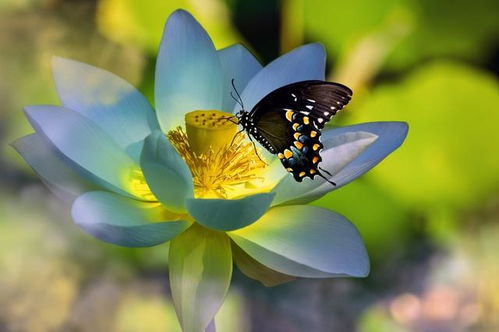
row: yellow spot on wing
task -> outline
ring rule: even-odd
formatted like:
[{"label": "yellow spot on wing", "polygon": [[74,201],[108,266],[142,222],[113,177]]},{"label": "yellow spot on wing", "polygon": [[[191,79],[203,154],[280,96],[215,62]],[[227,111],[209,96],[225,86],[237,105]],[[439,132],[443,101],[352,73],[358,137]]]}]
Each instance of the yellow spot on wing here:
[{"label": "yellow spot on wing", "polygon": [[292,126],[292,127],[296,132],[297,128],[301,125],[299,123],[294,123]]},{"label": "yellow spot on wing", "polygon": [[284,156],[288,159],[292,157],[293,155],[293,154],[289,149],[285,149],[284,152]]},{"label": "yellow spot on wing", "polygon": [[299,141],[295,141],[294,144],[299,150],[301,150],[303,146],[304,145],[300,142]]},{"label": "yellow spot on wing", "polygon": [[310,171],[310,174],[315,174],[317,171],[314,169],[310,169],[309,173]]},{"label": "yellow spot on wing", "polygon": [[314,151],[318,150],[320,147],[320,145],[318,144],[314,144],[312,148]]},{"label": "yellow spot on wing", "polygon": [[293,111],[288,110],[285,115],[287,120],[291,122],[292,122],[292,117],[294,113]]},{"label": "yellow spot on wing", "polygon": [[317,132],[312,130],[310,133],[310,137],[314,138],[315,137],[317,136]]},{"label": "yellow spot on wing", "polygon": [[294,135],[293,135],[296,140],[298,140],[301,135],[300,133],[294,133]]},{"label": "yellow spot on wing", "polygon": [[278,153],[278,157],[279,159],[283,159],[284,157],[285,156],[281,153]]},{"label": "yellow spot on wing", "polygon": [[307,125],[309,124],[309,117],[305,116],[303,118],[303,123]]},{"label": "yellow spot on wing", "polygon": [[314,156],[312,161],[314,164],[318,162],[319,161],[319,157],[315,156],[315,158]]},{"label": "yellow spot on wing", "polygon": [[299,173],[299,177],[303,177],[307,174],[303,171]]},{"label": "yellow spot on wing", "polygon": [[291,168],[287,168],[285,169],[289,172],[293,172],[293,169]]}]

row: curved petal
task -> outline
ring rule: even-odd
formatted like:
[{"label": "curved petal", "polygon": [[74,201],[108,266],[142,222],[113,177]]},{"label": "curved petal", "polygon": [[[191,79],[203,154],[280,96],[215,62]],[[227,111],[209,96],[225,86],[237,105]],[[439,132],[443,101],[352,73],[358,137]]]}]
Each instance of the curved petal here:
[{"label": "curved petal", "polygon": [[224,77],[222,110],[226,112],[232,112],[236,103],[229,93],[234,90],[231,82],[234,78],[234,83],[239,93],[243,91],[249,81],[262,67],[262,66],[254,56],[243,46],[239,44],[235,44],[218,51]]},{"label": "curved petal", "polygon": [[54,145],[62,154],[87,171],[99,178],[107,189],[124,194],[128,193],[124,180],[127,172],[135,166],[134,161],[122,150],[99,128],[90,120],[76,112],[61,107],[53,106],[39,105],[25,107],[26,114],[30,122],[37,132]]},{"label": "curved petal", "polygon": [[324,151],[321,151],[322,161],[319,166],[327,171],[332,175],[323,172],[321,173],[337,184],[335,186],[320,177],[316,177],[314,180],[306,179],[302,182],[297,182],[289,175],[282,178],[278,185],[273,190],[276,194],[273,204],[273,206],[286,203],[291,204],[295,199],[300,197],[305,193],[309,192],[326,183],[330,192],[340,185],[336,181],[336,176],[339,172],[356,158],[367,148],[377,140],[378,136],[364,131],[357,131],[355,132],[348,132],[338,135],[332,136],[328,139],[323,139]]},{"label": "curved petal", "polygon": [[168,241],[188,228],[190,223],[183,220],[167,221],[167,211],[163,209],[159,203],[143,202],[131,199],[112,193],[100,191],[86,193],[76,199],[72,208],[72,216],[75,222],[84,230],[95,237],[106,242],[127,247],[144,247],[153,246]]},{"label": "curved petal", "polygon": [[[247,111],[251,111],[258,101],[272,91],[287,84],[305,80],[325,80],[325,66],[326,56],[325,51],[322,45],[314,43],[302,46],[291,51],[274,60],[257,73],[248,83],[241,96]],[[236,105],[234,111],[238,110]]]},{"label": "curved petal", "polygon": [[141,156],[141,168],[149,187],[156,197],[169,209],[176,212],[185,212],[185,200],[193,196],[193,186],[191,173],[187,165],[174,148],[162,132],[158,130],[154,132],[146,138]]},{"label": "curved petal", "polygon": [[78,166],[73,164],[58,151],[39,134],[32,134],[18,139],[11,144],[24,159],[41,178],[50,190],[60,199],[67,202],[71,202],[85,192],[98,189],[98,186],[87,180],[82,171],[78,169]]},{"label": "curved petal", "polygon": [[161,128],[165,133],[179,125],[184,124],[184,114],[194,110],[220,110],[222,103],[223,76],[220,61],[213,44],[207,33],[189,13],[183,10],[176,10],[169,18],[166,24],[159,51],[156,68],[155,98],[158,118]]},{"label": "curved petal", "polygon": [[271,287],[276,286],[296,279],[296,277],[287,275],[273,270],[255,260],[241,249],[241,248],[233,242],[231,244],[233,259],[235,264],[239,269],[243,273],[248,277],[261,282],[264,286]]},{"label": "curved petal", "polygon": [[171,241],[169,255],[169,274],[173,300],[178,318],[184,332],[197,332],[204,331],[210,323],[219,309],[228,290],[232,274],[232,258],[229,238],[223,233],[207,229],[197,224],[193,224],[189,229]]},{"label": "curved petal", "polygon": [[[325,149],[331,149],[338,137],[340,137],[350,132],[360,131],[377,135],[378,139],[364,149],[360,155],[345,166],[330,179],[338,185],[334,186],[324,181],[311,181],[317,184],[316,186],[304,186],[301,188],[295,184],[289,183],[280,185],[275,189],[279,191],[274,200],[273,204],[304,204],[319,198],[330,191],[335,190],[348,183],[370,170],[401,145],[407,135],[408,127],[407,123],[403,122],[373,122],[344,127],[326,131],[322,136]],[[333,153],[330,158],[337,158]]]},{"label": "curved petal", "polygon": [[325,209],[309,206],[285,206],[273,208],[258,221],[245,228],[228,233],[235,243],[256,260],[268,267],[279,272],[300,277],[318,278],[340,276],[365,277],[369,272],[369,260],[362,240],[358,232],[352,224],[341,215]]},{"label": "curved petal", "polygon": [[263,193],[249,196],[239,199],[230,200],[226,199],[188,199],[186,203],[187,209],[190,215],[199,223],[209,228],[222,231],[226,231],[238,229],[249,225],[260,218],[268,209],[272,201],[274,194]]},{"label": "curved petal", "polygon": [[144,96],[134,87],[123,79],[105,70],[76,61],[54,56],[52,64],[54,77],[58,94],[63,106],[80,113],[91,120],[112,138],[123,150],[128,151],[131,157],[138,161],[139,155],[136,150],[128,149],[130,145],[141,141],[154,130],[159,128],[154,111]]}]

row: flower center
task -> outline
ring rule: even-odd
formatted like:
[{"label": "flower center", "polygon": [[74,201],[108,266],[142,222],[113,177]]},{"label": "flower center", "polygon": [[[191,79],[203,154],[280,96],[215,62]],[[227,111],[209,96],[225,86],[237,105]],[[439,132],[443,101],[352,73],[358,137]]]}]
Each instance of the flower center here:
[{"label": "flower center", "polygon": [[221,198],[228,199],[241,197],[252,193],[264,182],[263,175],[266,165],[257,155],[252,144],[246,140],[244,133],[237,133],[237,118],[224,112],[211,110],[207,111],[193,111],[185,115],[186,131],[180,126],[168,133],[169,140],[185,161],[190,169],[193,177],[196,198]]}]

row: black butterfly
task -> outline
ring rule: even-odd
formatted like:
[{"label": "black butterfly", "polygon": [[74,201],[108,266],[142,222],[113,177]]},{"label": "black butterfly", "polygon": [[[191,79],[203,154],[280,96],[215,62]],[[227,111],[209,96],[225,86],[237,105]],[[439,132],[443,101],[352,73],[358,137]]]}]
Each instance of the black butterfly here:
[{"label": "black butterfly", "polygon": [[243,109],[236,114],[239,123],[247,133],[249,138],[253,137],[257,141],[271,153],[278,156],[286,170],[293,174],[295,180],[300,182],[306,177],[313,179],[317,175],[336,185],[322,174],[321,170],[330,175],[330,173],[318,166],[322,160],[320,153],[323,146],[320,141],[321,131],[326,123],[351,100],[352,92],[349,88],[341,84],[316,80],[311,80],[293,83],[279,88],[271,92],[258,102],[249,113],[245,111],[241,100],[240,104]]}]

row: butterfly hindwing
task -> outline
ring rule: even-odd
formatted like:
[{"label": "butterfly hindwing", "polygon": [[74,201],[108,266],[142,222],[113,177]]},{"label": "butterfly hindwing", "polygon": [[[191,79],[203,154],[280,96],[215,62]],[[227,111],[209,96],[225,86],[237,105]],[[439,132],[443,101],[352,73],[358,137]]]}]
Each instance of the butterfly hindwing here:
[{"label": "butterfly hindwing", "polygon": [[295,179],[300,182],[306,177],[313,178],[320,173],[318,169],[318,165],[321,160],[320,152],[323,147],[320,138],[321,132],[311,123],[309,118],[301,113],[290,109],[283,109],[278,112],[269,112],[263,116],[258,125],[258,131],[264,139],[270,143],[272,147],[269,151],[276,153],[284,167],[288,172],[292,173]]},{"label": "butterfly hindwing", "polygon": [[319,170],[319,164],[322,160],[320,153],[323,147],[320,141],[321,130],[324,126],[351,98],[352,93],[350,89],[340,84],[320,81],[303,81],[284,86],[268,94],[257,104],[247,116],[246,128],[251,135],[273,154],[277,154],[286,170],[293,174],[296,181],[300,182],[306,177],[313,178],[317,175],[324,177]]}]

